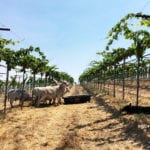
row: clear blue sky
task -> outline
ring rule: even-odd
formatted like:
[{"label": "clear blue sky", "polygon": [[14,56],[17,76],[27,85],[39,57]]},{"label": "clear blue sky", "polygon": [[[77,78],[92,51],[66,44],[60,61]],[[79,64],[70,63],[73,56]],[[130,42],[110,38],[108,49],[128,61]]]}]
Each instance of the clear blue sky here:
[{"label": "clear blue sky", "polygon": [[2,0],[0,3],[0,27],[10,27],[12,32],[0,32],[0,36],[5,37],[12,39],[21,41],[20,44],[16,44],[16,48],[26,48],[31,45],[35,47],[40,47],[47,57],[49,59],[50,65],[57,65],[60,71],[66,72],[72,76],[76,81],[81,73],[88,67],[89,63],[93,60],[99,60],[100,58],[96,53],[96,52],[104,50],[107,40],[103,39],[107,36],[108,31],[123,17],[129,13],[135,13],[140,11],[147,14],[150,14],[150,0],[83,0],[42,0],[44,1],[36,0]]}]

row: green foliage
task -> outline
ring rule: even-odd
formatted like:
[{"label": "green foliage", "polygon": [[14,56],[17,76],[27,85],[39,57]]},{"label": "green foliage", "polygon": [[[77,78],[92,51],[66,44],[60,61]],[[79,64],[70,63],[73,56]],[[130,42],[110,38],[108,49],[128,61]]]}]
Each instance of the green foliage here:
[{"label": "green foliage", "polygon": [[13,45],[16,43],[14,41],[10,40],[4,39],[0,37],[0,61],[2,61],[2,60],[6,62],[8,69],[9,70],[10,70],[15,67],[16,64],[15,51],[14,51],[7,47],[9,45]]},{"label": "green foliage", "polygon": [[12,39],[8,40],[1,37],[0,38],[0,50],[1,50],[7,45],[15,45],[15,43]]},{"label": "green foliage", "polygon": [[1,50],[1,60],[5,61],[7,65],[9,71],[16,66],[16,62],[15,51],[12,50],[8,48],[5,48]]},{"label": "green foliage", "polygon": [[14,90],[16,86],[17,87],[19,84],[16,79],[17,77],[18,76],[13,76],[15,77],[11,76],[11,80],[9,81],[9,85],[10,87],[11,85]]},{"label": "green foliage", "polygon": [[128,24],[128,20],[130,20],[134,18],[135,18],[141,22],[143,18],[144,15],[140,13],[136,13],[136,14],[131,13],[129,14],[124,17],[110,30],[108,34],[108,39],[109,39],[107,44],[106,46],[106,50],[109,50],[110,47],[113,43],[113,41],[118,39],[119,35],[123,34],[125,38],[125,39],[129,39],[134,40],[135,33],[130,29]]},{"label": "green foliage", "polygon": [[74,80],[70,75],[65,72],[60,72],[59,74],[60,76],[60,80],[70,82],[68,83],[73,83],[74,81]]},{"label": "green foliage", "polygon": [[[115,66],[119,66],[116,71],[120,74],[119,72],[123,72],[125,76],[125,72],[129,72],[130,74],[136,72],[137,68],[138,67],[134,64],[130,64],[126,65],[124,63],[124,67],[123,69],[121,64],[123,60],[124,62],[128,57],[135,56],[138,60],[142,60],[143,56],[146,51],[146,49],[150,48],[150,34],[149,32],[145,30],[141,30],[133,31],[128,22],[132,19],[135,19],[141,22],[143,21],[143,17],[147,16],[140,13],[136,13],[136,14],[132,13],[128,14],[124,17],[109,31],[108,36],[108,41],[104,51],[103,52],[99,52],[96,54],[103,56],[103,61],[93,61],[90,63],[91,67],[87,69],[80,75],[79,80],[82,83],[91,82],[97,79],[98,78],[102,80],[105,78],[106,81],[106,76],[111,79],[115,69],[116,69]],[[110,47],[113,45],[114,40],[119,40],[119,36],[123,36],[125,40],[126,39],[132,41],[132,44],[127,48],[118,48],[114,49]]]},{"label": "green foliage", "polygon": [[142,20],[141,23],[142,26],[149,26],[150,28],[150,19],[148,20]]}]

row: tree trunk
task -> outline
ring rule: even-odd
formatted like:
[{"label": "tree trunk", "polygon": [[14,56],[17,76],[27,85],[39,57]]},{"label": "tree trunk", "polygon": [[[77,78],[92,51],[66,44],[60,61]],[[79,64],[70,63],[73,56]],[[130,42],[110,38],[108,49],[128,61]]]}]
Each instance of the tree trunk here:
[{"label": "tree trunk", "polygon": [[150,66],[149,64],[148,73],[148,78],[150,78]]},{"label": "tree trunk", "polygon": [[45,76],[44,85],[47,86],[47,75],[45,73]]},{"label": "tree trunk", "polygon": [[125,59],[124,57],[123,64],[123,76],[121,77],[123,77],[122,81],[123,85],[122,83],[122,90],[123,92],[122,95],[123,93],[122,97],[123,101],[125,97]]},{"label": "tree trunk", "polygon": [[105,93],[105,71],[104,69],[104,73],[103,84],[103,90]]},{"label": "tree trunk", "polygon": [[108,96],[109,94],[109,84],[110,84],[108,79]]},{"label": "tree trunk", "polygon": [[21,109],[22,109],[24,101],[23,98],[23,94],[25,82],[25,69],[23,69],[23,78],[22,85],[21,94],[20,105]]},{"label": "tree trunk", "polygon": [[8,70],[9,66],[7,64],[7,70],[6,77],[5,90],[4,103],[4,114],[6,114],[6,106],[7,98],[8,86],[9,72],[9,68]]},{"label": "tree trunk", "polygon": [[33,89],[35,86],[35,72],[33,75]]},{"label": "tree trunk", "polygon": [[137,83],[136,87],[137,85],[136,92],[136,105],[138,108],[139,100],[139,89],[140,85],[139,78],[139,72],[140,62],[140,58],[137,58]]},{"label": "tree trunk", "polygon": [[114,67],[114,82],[113,93],[113,97],[116,97],[116,79],[115,81],[116,77],[116,64]]}]

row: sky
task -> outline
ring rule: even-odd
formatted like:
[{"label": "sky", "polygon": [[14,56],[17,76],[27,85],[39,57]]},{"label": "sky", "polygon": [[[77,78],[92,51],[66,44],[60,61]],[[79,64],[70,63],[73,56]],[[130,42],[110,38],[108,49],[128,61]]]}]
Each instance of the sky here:
[{"label": "sky", "polygon": [[67,73],[73,77],[77,83],[78,77],[82,74],[85,69],[89,67],[90,62],[94,60],[101,60],[102,58],[98,55],[96,53],[104,50],[106,45],[107,41],[106,37],[111,28],[123,17],[129,13],[134,13],[141,12],[146,14],[150,14],[150,0],[42,0],[1,0],[0,7],[0,27],[8,27],[12,30],[9,32],[0,31],[0,36],[16,41],[20,41],[20,43],[15,45],[15,49],[23,48],[27,48],[31,45],[35,47],[40,47],[41,50],[46,56],[49,61],[49,65],[55,65],[60,69],[57,71],[62,71]]}]

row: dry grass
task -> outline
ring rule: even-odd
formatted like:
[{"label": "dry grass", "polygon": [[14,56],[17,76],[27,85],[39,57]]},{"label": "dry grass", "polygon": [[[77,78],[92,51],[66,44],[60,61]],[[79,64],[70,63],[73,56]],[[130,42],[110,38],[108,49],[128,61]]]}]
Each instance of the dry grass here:
[{"label": "dry grass", "polygon": [[[7,114],[6,118],[0,121],[0,144],[2,150],[28,150],[26,149],[35,150],[89,150],[130,150],[139,150],[150,149],[150,131],[148,127],[150,123],[150,119],[148,116],[124,115],[118,113],[119,106],[115,107],[118,103],[114,100],[107,96],[98,95],[89,103],[66,105],[52,106],[40,108],[24,107],[22,111],[17,107],[11,110],[7,109]],[[72,87],[70,94],[76,93],[81,94],[85,92],[81,86],[76,87]],[[9,108],[9,105],[6,107]]]}]

